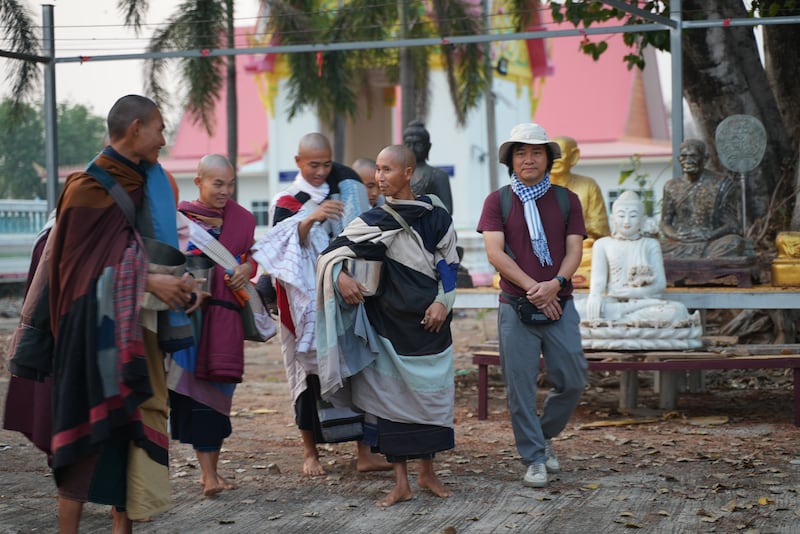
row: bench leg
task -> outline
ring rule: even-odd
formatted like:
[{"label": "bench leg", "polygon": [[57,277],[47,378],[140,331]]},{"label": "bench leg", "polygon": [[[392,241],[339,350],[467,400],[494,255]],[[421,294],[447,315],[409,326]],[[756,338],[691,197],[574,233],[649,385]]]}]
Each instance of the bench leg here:
[{"label": "bench leg", "polygon": [[682,371],[659,371],[660,391],[660,409],[673,410],[677,408],[678,378]]},{"label": "bench leg", "polygon": [[795,405],[794,408],[794,425],[800,427],[800,368],[795,367],[793,370],[793,384]]},{"label": "bench leg", "polygon": [[479,364],[478,369],[478,420],[485,420],[488,415],[488,368],[487,364]]},{"label": "bench leg", "polygon": [[638,371],[620,371],[620,387],[619,406],[620,410],[633,409],[638,405]]},{"label": "bench leg", "polygon": [[688,373],[688,391],[692,393],[700,393],[706,391],[705,386],[705,374],[706,374],[704,370],[689,370]]}]

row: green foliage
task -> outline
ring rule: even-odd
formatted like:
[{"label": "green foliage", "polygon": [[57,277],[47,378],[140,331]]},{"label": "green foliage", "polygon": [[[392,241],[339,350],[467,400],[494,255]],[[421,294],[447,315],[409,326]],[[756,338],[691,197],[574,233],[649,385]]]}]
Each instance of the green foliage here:
[{"label": "green foliage", "polygon": [[41,113],[35,108],[26,104],[15,104],[11,99],[6,99],[0,105],[0,122],[3,126],[0,130],[0,198],[31,198],[44,196],[44,188],[34,164],[44,166],[44,123]]},{"label": "green foliage", "polygon": [[648,186],[649,174],[641,169],[641,158],[639,154],[635,154],[630,157],[627,165],[621,169],[618,184],[623,185],[627,180],[632,179],[637,185],[639,189],[644,189]]},{"label": "green foliage", "polygon": [[60,103],[57,107],[58,135],[58,158],[59,166],[75,166],[85,164],[98,152],[103,148],[103,141],[106,129],[105,119],[92,113],[88,108],[81,104]]},{"label": "green foliage", "polygon": [[[474,17],[467,3],[459,0],[434,0],[431,4],[435,15],[426,15],[426,4],[422,2],[408,2],[408,27],[401,31],[397,3],[372,0],[352,0],[331,11],[323,10],[321,2],[305,0],[268,0],[271,11],[268,30],[276,35],[281,45],[351,41],[389,41],[403,37],[411,39],[447,35],[473,35],[481,32],[480,18]],[[309,106],[314,109],[324,121],[330,124],[335,116],[342,114],[354,118],[357,111],[357,97],[370,69],[383,69],[390,81],[396,83],[399,77],[399,49],[323,52],[321,66],[316,53],[289,54],[288,58],[291,74],[289,81],[290,118]],[[442,54],[458,122],[464,124],[467,111],[475,106],[488,87],[483,69],[480,45],[443,45],[437,47],[413,47],[408,50],[414,79],[414,91],[418,98],[417,109],[424,109],[428,86],[431,54],[438,52]]]},{"label": "green foliage", "polygon": [[[587,2],[576,0],[566,0],[562,2],[548,1],[551,9],[553,20],[559,23],[566,21],[577,27],[590,27],[594,24],[611,21],[615,23],[634,26],[652,22],[638,16],[629,14],[620,9],[611,7],[601,2]],[[629,69],[636,68],[643,69],[645,65],[643,52],[647,46],[652,46],[659,50],[668,51],[670,44],[669,31],[632,32],[623,34],[623,42],[633,50],[623,58]],[[604,41],[596,42],[587,36],[581,47],[582,51],[596,60],[606,51],[607,45]],[[637,7],[654,14],[669,17],[668,2],[660,1],[638,2]]]},{"label": "green foliage", "polygon": [[629,179],[636,183],[638,193],[645,207],[645,211],[648,216],[652,216],[655,208],[655,198],[649,174],[641,168],[641,158],[639,154],[630,155],[627,165],[620,170],[620,175],[618,183],[622,187]]},{"label": "green foliage", "polygon": [[[10,53],[26,55],[39,55],[39,39],[36,32],[36,26],[32,16],[26,5],[17,0],[0,0],[0,33],[3,37],[4,48],[8,47]],[[10,118],[22,120],[26,112],[24,103],[36,87],[40,76],[40,71],[36,63],[17,59],[9,59],[4,61],[9,65],[4,67],[6,79],[11,82],[11,90],[10,94],[14,95]]]},{"label": "green foliage", "polygon": [[[15,104],[11,98],[0,102],[0,122],[3,126],[0,130],[0,198],[32,198],[45,196],[45,188],[41,175],[45,166],[45,147],[44,116],[42,110],[37,107],[25,104],[15,112]],[[59,166],[84,165],[101,149],[105,130],[105,122],[102,118],[92,115],[86,106],[64,103],[57,105],[58,137]],[[13,121],[10,118],[14,112],[19,113]]]},{"label": "green foliage", "polygon": [[[158,29],[151,38],[147,51],[154,52],[176,50],[212,50],[226,47],[227,25],[226,1],[216,0],[184,0],[168,20],[166,25]],[[186,92],[184,105],[195,123],[202,124],[210,136],[215,129],[214,114],[215,105],[225,82],[223,72],[226,58],[218,56],[182,58],[178,60],[182,79],[182,86]],[[164,87],[165,73],[170,60],[161,58],[148,61],[145,67],[146,94],[161,104],[169,101],[169,94],[175,89]],[[148,3],[140,0],[118,0],[117,4],[125,19],[125,23],[138,30],[146,12]]]}]

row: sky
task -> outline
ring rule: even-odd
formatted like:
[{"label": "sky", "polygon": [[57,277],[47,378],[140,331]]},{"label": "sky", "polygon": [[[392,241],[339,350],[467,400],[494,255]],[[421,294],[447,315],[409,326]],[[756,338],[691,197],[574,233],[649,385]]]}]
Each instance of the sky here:
[{"label": "sky", "polygon": [[[152,32],[171,15],[181,2],[173,0],[151,0],[149,9],[141,35],[137,37],[134,31],[123,27],[123,17],[117,10],[117,0],[56,0],[43,3],[53,5],[56,58],[144,52]],[[143,62],[138,60],[111,61],[56,64],[56,101],[87,105],[97,116],[104,117],[115,101],[126,94],[143,92]],[[252,25],[258,12],[258,0],[236,0],[235,6],[236,25]],[[37,22],[41,23],[42,1],[24,0]],[[3,81],[0,85],[0,92],[4,98],[9,95],[9,85]],[[12,60],[0,59],[0,72],[6,71],[5,62]]]}]

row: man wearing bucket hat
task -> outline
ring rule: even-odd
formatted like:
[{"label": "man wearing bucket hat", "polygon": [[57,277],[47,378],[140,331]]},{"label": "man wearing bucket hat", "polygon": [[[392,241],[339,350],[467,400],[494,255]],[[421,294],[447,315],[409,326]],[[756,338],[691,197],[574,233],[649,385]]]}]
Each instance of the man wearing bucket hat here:
[{"label": "man wearing bucket hat", "polygon": [[[501,362],[517,449],[527,469],[522,484],[532,487],[547,486],[548,474],[558,472],[560,467],[551,442],[565,427],[578,402],[585,385],[587,364],[581,346],[578,315],[573,302],[571,278],[580,263],[586,231],[579,199],[574,193],[550,183],[549,174],[555,159],[562,155],[558,143],[549,139],[539,124],[525,123],[513,127],[508,140],[499,147],[499,161],[508,167],[511,184],[487,195],[477,229],[483,236],[488,259],[499,273],[501,293],[498,314],[498,333]],[[544,403],[541,416],[537,414],[536,399],[540,353],[544,359],[551,388]]]}]

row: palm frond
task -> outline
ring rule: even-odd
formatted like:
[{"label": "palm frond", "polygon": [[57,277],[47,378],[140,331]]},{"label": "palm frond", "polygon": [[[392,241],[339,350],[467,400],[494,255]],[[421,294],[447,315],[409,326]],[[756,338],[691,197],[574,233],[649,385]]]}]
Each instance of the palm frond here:
[{"label": "palm frond", "polygon": [[[4,28],[5,40],[10,43],[10,48],[12,52],[25,55],[36,55],[40,54],[39,39],[36,33],[33,16],[25,5],[16,0],[1,0],[0,5],[0,25]],[[6,74],[6,79],[10,81],[13,101],[12,116],[23,111],[23,105],[37,86],[39,81],[41,72],[35,61],[11,60],[11,65]]]},{"label": "palm frond", "polygon": [[[444,56],[448,82],[458,124],[463,126],[466,122],[467,112],[475,106],[483,95],[490,89],[485,69],[483,45],[475,43],[455,45],[443,45],[442,52]],[[482,32],[483,23],[479,12],[475,12],[475,6],[460,0],[434,0],[437,26],[441,35],[476,35]]]},{"label": "palm frond", "polygon": [[[225,3],[213,0],[185,0],[179,7],[175,15],[152,38],[149,47],[150,51],[160,51],[172,49],[205,50],[217,49],[225,47],[226,23]],[[213,133],[215,127],[214,108],[224,83],[223,70],[225,59],[218,56],[184,58],[180,60],[180,67],[184,88],[186,92],[185,107],[195,123],[201,123],[209,134]],[[166,64],[164,60],[155,59],[148,62],[146,83],[151,94],[156,101],[163,101],[167,94],[162,85]]]},{"label": "palm frond", "polygon": [[124,15],[124,24],[132,27],[137,35],[139,34],[146,13],[147,13],[149,6],[149,0],[117,0],[117,9]]}]

